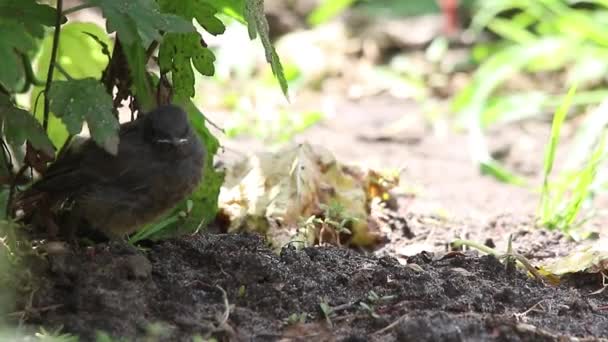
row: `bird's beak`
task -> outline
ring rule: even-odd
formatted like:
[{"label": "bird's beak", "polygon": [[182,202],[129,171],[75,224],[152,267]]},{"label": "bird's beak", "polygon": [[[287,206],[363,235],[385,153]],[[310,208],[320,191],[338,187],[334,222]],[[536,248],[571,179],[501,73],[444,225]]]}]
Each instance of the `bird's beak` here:
[{"label": "bird's beak", "polygon": [[188,142],[188,139],[186,138],[174,138],[176,139],[172,139],[171,142],[174,146],[179,146],[184,144]]},{"label": "bird's beak", "polygon": [[159,143],[163,143],[170,144],[175,146],[179,146],[184,144],[188,142],[188,139],[186,138],[175,138],[171,139],[160,139],[156,141]]}]

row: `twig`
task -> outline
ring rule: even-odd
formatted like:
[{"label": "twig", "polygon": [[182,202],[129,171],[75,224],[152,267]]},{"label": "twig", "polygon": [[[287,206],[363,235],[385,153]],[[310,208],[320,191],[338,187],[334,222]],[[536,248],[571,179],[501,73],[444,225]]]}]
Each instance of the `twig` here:
[{"label": "twig", "polygon": [[49,66],[47,74],[47,78],[44,93],[45,94],[44,103],[43,128],[46,131],[48,127],[48,122],[50,110],[50,103],[49,92],[51,88],[55,64],[58,48],[60,36],[61,24],[63,13],[62,15],[63,0],[57,0],[56,9],[57,12],[55,24],[55,29],[53,38],[53,42]]},{"label": "twig", "polygon": [[224,134],[226,134],[224,129],[220,127],[212,121],[205,116],[204,118],[211,126],[215,128],[219,131]]},{"label": "twig", "polygon": [[584,341],[588,339],[574,339],[567,336],[555,334],[549,331],[542,329],[530,324],[520,323],[514,326],[515,330],[518,332],[526,334],[535,335],[536,339],[541,340],[568,341]]},{"label": "twig", "polygon": [[38,313],[53,310],[60,308],[64,306],[63,304],[54,304],[56,305],[51,305],[43,307],[37,308],[31,308],[23,310],[10,313],[7,314],[7,316],[20,316],[29,313]]},{"label": "twig", "polygon": [[230,305],[228,299],[227,293],[223,288],[216,284],[216,288],[220,290],[222,294],[224,306],[224,312],[216,317],[217,324],[213,330],[216,333],[221,332],[225,332],[228,336],[228,340],[237,340],[237,335],[235,331],[228,323],[230,312]]},{"label": "twig", "polygon": [[533,311],[538,307],[539,307],[542,309],[538,312],[543,312],[544,308],[542,307],[541,303],[545,301],[545,299],[543,299],[538,302],[523,312],[519,313],[514,313],[513,315],[516,319],[519,322],[523,321],[523,320],[529,313]]},{"label": "twig", "polygon": [[216,288],[220,290],[222,294],[225,309],[223,313],[218,319],[218,328],[224,330],[224,328],[229,318],[230,310],[230,306],[227,295],[226,291],[221,287],[218,285],[216,285]]},{"label": "twig", "polygon": [[[602,279],[602,285],[603,287],[598,290],[591,292],[590,295],[595,295],[603,293],[608,287],[608,275],[606,275],[605,271],[601,271]],[[607,307],[608,309],[608,306],[606,306]]]},{"label": "twig", "polygon": [[373,333],[372,335],[379,335],[384,333],[396,327],[400,322],[406,318],[408,314],[405,314],[401,316],[396,320],[387,326]]}]

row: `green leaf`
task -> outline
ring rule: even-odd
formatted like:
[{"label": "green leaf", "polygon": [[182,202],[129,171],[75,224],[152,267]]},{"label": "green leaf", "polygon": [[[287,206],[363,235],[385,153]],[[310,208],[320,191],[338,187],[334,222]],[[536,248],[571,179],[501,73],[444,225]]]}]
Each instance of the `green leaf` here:
[{"label": "green leaf", "polygon": [[159,234],[164,231],[171,225],[175,223],[179,222],[180,216],[178,215],[173,215],[161,220],[147,225],[129,238],[129,242],[134,243],[142,240],[149,239],[153,239]]},{"label": "green leaf", "polygon": [[[57,61],[72,78],[79,79],[91,77],[100,80],[103,71],[108,63],[108,57],[103,53],[103,48],[97,40],[106,45],[111,49],[113,45],[107,33],[99,26],[93,23],[77,22],[67,24],[62,27],[57,57]],[[52,34],[43,39],[40,53],[35,70],[36,78],[41,79],[46,79],[48,70],[53,40]],[[64,124],[51,112],[47,133],[57,150],[64,144],[69,134]],[[44,94],[41,94],[43,87],[33,87],[30,103],[30,108],[35,109],[36,116],[41,122],[43,110]],[[66,80],[65,76],[55,68],[53,80]],[[92,38],[91,35],[97,38]]]},{"label": "green leaf", "polygon": [[2,124],[2,130],[3,134],[6,138],[8,143],[15,148],[21,147],[28,139],[33,146],[50,156],[54,156],[54,149],[52,144],[42,127],[32,114],[22,109],[15,107],[8,96],[0,95],[0,121]]},{"label": "green leaf", "polygon": [[146,68],[146,53],[140,42],[140,38],[137,38],[135,43],[128,45],[122,44],[122,48],[128,62],[132,80],[132,90],[138,102],[145,111],[149,111],[155,106],[155,102],[152,96],[152,91]]},{"label": "green leaf", "polygon": [[[175,97],[193,97],[195,79],[192,65],[203,75],[212,76],[215,71],[214,65],[215,57],[212,51],[207,48],[197,32],[167,34],[159,50],[159,62],[160,68],[163,73],[171,72]],[[160,6],[164,12],[176,14],[188,20],[195,19],[205,30],[214,35],[222,34],[225,30],[223,23],[216,17],[218,10],[211,1],[203,0],[180,1],[166,0],[159,0]]]},{"label": "green leaf", "polygon": [[263,0],[246,0],[245,9],[245,17],[248,24],[249,38],[254,39],[259,35],[263,46],[265,50],[265,54],[267,62],[270,63],[273,73],[278,80],[282,90],[285,96],[288,97],[288,86],[279,57],[270,40],[269,35],[269,26],[264,11],[264,4]]},{"label": "green leaf", "polygon": [[572,99],[576,91],[576,86],[570,87],[570,89],[564,101],[561,106],[557,109],[554,115],[551,131],[550,139],[545,156],[543,171],[544,178],[546,183],[547,178],[551,172],[553,167],[557,146],[559,141],[561,128],[564,121],[570,108]]},{"label": "green leaf", "polygon": [[51,109],[63,122],[66,126],[70,134],[77,134],[81,131],[83,122],[86,121],[92,138],[99,145],[111,154],[117,154],[119,139],[118,135],[119,123],[112,111],[112,100],[111,95],[107,94],[102,84],[92,78],[80,79],[82,80],[55,81],[50,89]]},{"label": "green leaf", "polygon": [[[51,6],[39,4],[34,0],[0,0],[0,17],[2,22],[10,21],[19,23],[23,25],[27,33],[35,37],[40,38],[44,36],[44,26],[54,26],[56,15],[56,10]],[[63,18],[62,23],[65,23],[66,18]]]},{"label": "green leaf", "polygon": [[514,185],[522,186],[526,185],[526,180],[508,170],[497,162],[493,160],[489,159],[489,160],[480,161],[479,163],[480,173],[484,175],[489,175],[493,177],[497,180],[506,183]]},{"label": "green leaf", "polygon": [[162,73],[171,72],[175,97],[193,97],[195,79],[192,64],[202,75],[212,76],[215,70],[214,65],[215,57],[212,51],[202,46],[200,40],[200,36],[195,33],[188,34],[168,34],[161,46],[159,52],[159,63]]},{"label": "green leaf", "polygon": [[25,72],[24,67],[18,55],[14,50],[19,48],[11,43],[11,38],[17,38],[22,46],[29,43],[33,49],[33,39],[21,29],[17,27],[10,27],[4,23],[0,23],[0,59],[3,63],[0,63],[0,83],[6,88],[11,91],[16,91],[20,88],[20,84],[25,76]]},{"label": "green leaf", "polygon": [[38,4],[35,0],[0,0],[0,61],[0,84],[11,91],[17,91],[21,89],[23,81],[25,78],[25,71],[19,54],[31,55],[37,47],[37,39],[44,37],[44,26],[50,26],[54,25],[56,14],[55,9],[47,5]]},{"label": "green leaf", "polygon": [[152,41],[161,41],[162,37],[161,32],[191,32],[195,30],[190,22],[176,15],[161,13],[159,6],[154,0],[88,0],[85,2],[91,5],[100,7],[104,16],[107,20],[107,28],[108,32],[116,32],[123,43],[130,45],[137,42],[137,37],[139,37],[145,47],[149,46]]},{"label": "green leaf", "polygon": [[221,20],[216,17],[218,10],[216,6],[215,1],[203,0],[176,1],[172,0],[159,0],[159,4],[162,11],[178,15],[189,21],[196,19],[199,24],[209,33],[215,35],[224,33],[225,27]]}]

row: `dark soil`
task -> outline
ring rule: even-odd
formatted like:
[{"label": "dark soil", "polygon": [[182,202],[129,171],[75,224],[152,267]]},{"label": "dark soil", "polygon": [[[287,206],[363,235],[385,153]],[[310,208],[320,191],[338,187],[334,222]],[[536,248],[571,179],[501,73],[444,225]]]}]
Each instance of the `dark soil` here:
[{"label": "dark soil", "polygon": [[[96,249],[50,257],[49,267],[35,296],[34,307],[62,306],[41,313],[29,322],[53,326],[63,325],[64,331],[79,335],[84,342],[94,340],[97,329],[133,342],[152,336],[161,341],[191,341],[193,336],[214,336],[233,341],[369,341],[550,341],[578,337],[608,338],[608,310],[600,310],[608,299],[608,294],[588,296],[586,292],[564,286],[554,287],[542,284],[519,271],[508,270],[495,257],[456,253],[439,256],[423,253],[410,258],[408,267],[389,257],[378,258],[344,248],[323,247],[298,250],[287,247],[277,256],[255,235],[199,235],[158,243],[145,252],[120,243],[98,245]],[[305,323],[288,323],[290,315],[306,313]],[[325,319],[320,308],[322,302],[333,308],[329,317]],[[230,307],[229,316],[222,318],[227,303]]]}]

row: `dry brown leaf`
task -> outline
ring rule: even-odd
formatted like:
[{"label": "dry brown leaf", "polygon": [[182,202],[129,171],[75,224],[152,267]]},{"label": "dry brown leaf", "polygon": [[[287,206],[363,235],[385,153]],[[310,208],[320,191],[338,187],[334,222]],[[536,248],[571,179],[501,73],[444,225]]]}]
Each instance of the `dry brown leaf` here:
[{"label": "dry brown leaf", "polygon": [[608,238],[604,238],[596,241],[593,244],[582,246],[578,248],[570,254],[551,263],[541,268],[543,270],[559,276],[571,273],[583,272],[596,273],[608,269]]},{"label": "dry brown leaf", "polygon": [[321,207],[332,202],[337,202],[343,207],[345,216],[357,218],[352,227],[352,244],[360,246],[374,245],[378,237],[368,229],[369,204],[370,196],[379,196],[386,197],[387,192],[395,183],[393,178],[388,182],[381,181],[380,173],[373,171],[366,172],[356,167],[341,164],[326,148],[306,144],[301,144],[285,148],[276,153],[260,153],[238,163],[229,169],[219,199],[220,207],[230,220],[229,231],[250,230],[264,233],[275,246],[280,247],[292,241],[304,240],[309,244],[315,240],[316,232],[308,232],[300,230],[302,221],[321,212]]}]

